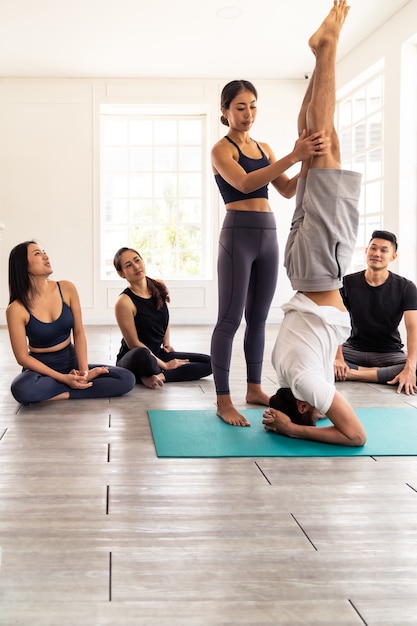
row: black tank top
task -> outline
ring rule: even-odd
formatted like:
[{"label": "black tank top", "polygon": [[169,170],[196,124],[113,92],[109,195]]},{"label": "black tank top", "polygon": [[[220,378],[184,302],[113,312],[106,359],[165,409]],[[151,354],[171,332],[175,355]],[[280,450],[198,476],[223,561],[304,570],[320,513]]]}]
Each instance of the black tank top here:
[{"label": "black tank top", "polygon": [[[128,287],[122,293],[128,296],[132,301],[136,308],[136,314],[134,318],[135,327],[137,332],[138,339],[154,353],[156,353],[160,350],[169,322],[169,311],[166,303],[164,302],[162,307],[158,311],[155,297],[143,298],[137,295]],[[118,360],[127,353],[129,349],[124,339],[122,339],[121,346],[117,359]]]},{"label": "black tank top", "polygon": [[[262,187],[247,194],[242,193],[227,182],[223,178],[220,174],[216,174],[215,179],[225,204],[253,198],[263,198],[268,199],[268,185],[262,186]],[[270,165],[270,161],[257,142],[255,142],[258,147],[262,157],[258,159],[251,158],[243,154],[238,145],[229,137],[225,135],[225,138],[237,148],[239,155],[238,163],[240,164],[247,173],[257,170]]]}]

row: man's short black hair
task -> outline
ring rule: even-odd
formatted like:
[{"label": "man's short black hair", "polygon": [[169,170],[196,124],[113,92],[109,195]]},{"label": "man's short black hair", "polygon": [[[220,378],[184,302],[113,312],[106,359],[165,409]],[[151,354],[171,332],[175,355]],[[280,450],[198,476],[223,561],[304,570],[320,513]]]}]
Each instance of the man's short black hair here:
[{"label": "man's short black hair", "polygon": [[372,241],[372,239],[381,239],[389,241],[393,244],[396,253],[398,246],[397,238],[395,234],[389,231],[383,230],[374,230],[371,236],[371,240],[369,241]]},{"label": "man's short black hair", "polygon": [[297,402],[290,388],[279,388],[276,393],[269,400],[269,406],[286,414],[294,424],[310,426],[315,426],[311,418],[308,413],[299,413]]}]

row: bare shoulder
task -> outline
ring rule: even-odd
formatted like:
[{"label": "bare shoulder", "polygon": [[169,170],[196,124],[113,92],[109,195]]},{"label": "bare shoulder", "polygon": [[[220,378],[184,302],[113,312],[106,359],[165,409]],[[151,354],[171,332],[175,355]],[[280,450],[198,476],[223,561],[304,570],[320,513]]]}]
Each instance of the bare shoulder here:
[{"label": "bare shoulder", "polygon": [[129,310],[132,311],[136,308],[132,300],[127,294],[123,293],[121,293],[116,301],[115,306],[116,311],[125,311]]},{"label": "bare shoulder", "polygon": [[213,171],[215,174],[219,172],[219,168],[223,170],[224,168],[229,166],[232,161],[238,161],[239,155],[237,148],[224,137],[212,146],[211,156]]},{"label": "bare shoulder", "polygon": [[21,319],[24,320],[29,320],[29,314],[25,308],[18,300],[15,300],[9,304],[6,309],[6,318],[8,322],[12,319],[17,320]]},{"label": "bare shoulder", "polygon": [[66,294],[70,297],[72,295],[78,294],[77,288],[76,288],[75,284],[70,281],[66,280],[61,280],[59,281],[58,282],[65,299]]},{"label": "bare shoulder", "polygon": [[61,287],[61,288],[68,289],[72,290],[70,289],[76,290],[75,284],[73,282],[66,280],[61,280],[57,281]]},{"label": "bare shoulder", "polygon": [[268,144],[263,142],[257,141],[258,144],[262,150],[271,162],[276,160],[273,152],[271,148]]},{"label": "bare shoulder", "polygon": [[225,137],[223,137],[215,143],[212,148],[212,154],[221,154],[225,152],[232,153],[235,148],[229,141],[227,141]]}]

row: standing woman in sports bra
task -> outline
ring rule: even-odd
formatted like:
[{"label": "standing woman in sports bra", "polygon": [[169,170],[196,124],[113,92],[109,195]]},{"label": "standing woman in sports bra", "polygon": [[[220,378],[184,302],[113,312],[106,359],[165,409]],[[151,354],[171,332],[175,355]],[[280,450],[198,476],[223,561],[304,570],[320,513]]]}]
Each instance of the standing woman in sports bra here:
[{"label": "standing woman in sports bra", "polygon": [[9,256],[9,281],[10,299],[6,314],[11,345],[17,361],[24,369],[12,382],[11,390],[15,399],[24,405],[46,400],[111,397],[121,395],[133,389],[136,381],[134,375],[124,368],[98,365],[88,365],[86,339],[82,323],[81,309],[78,294],[74,284],[68,281],[55,282],[49,279],[53,271],[47,255],[35,241],[26,241],[14,247]]},{"label": "standing woman in sports bra", "polygon": [[276,286],[278,270],[278,247],[275,218],[268,202],[268,182],[272,184],[283,197],[290,198],[295,195],[298,174],[290,179],[284,172],[296,163],[326,153],[327,140],[322,130],[307,137],[307,130],[303,131],[291,153],[277,161],[270,147],[251,138],[250,132],[256,117],[257,103],[257,91],[251,83],[245,80],[234,80],[222,89],[221,100],[222,123],[230,128],[228,133],[214,145],[211,153],[213,173],[226,207],[226,214],[220,234],[218,258],[218,320],[212,335],[211,350],[212,365],[217,397],[217,413],[226,423],[237,426],[250,426],[247,420],[235,407],[230,397],[229,376],[233,340],[245,311],[246,328],[244,339],[244,348],[247,370],[247,383],[246,402],[268,406],[270,397],[262,390],[261,381],[265,335],[265,325]]}]

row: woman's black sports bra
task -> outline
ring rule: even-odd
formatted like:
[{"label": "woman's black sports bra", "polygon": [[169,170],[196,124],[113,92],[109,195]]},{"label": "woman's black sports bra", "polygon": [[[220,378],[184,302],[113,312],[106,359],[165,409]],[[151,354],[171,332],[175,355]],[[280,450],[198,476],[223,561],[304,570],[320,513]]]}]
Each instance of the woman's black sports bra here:
[{"label": "woman's black sports bra", "polygon": [[[242,193],[227,182],[220,174],[216,174],[215,179],[224,202],[226,204],[253,198],[263,198],[268,199],[268,185],[262,186],[262,187],[247,194]],[[253,171],[257,170],[270,165],[270,161],[257,142],[256,143],[262,156],[258,159],[251,158],[244,155],[237,144],[229,137],[225,135],[225,138],[237,148],[239,155],[238,163],[240,164],[247,173]]]}]

